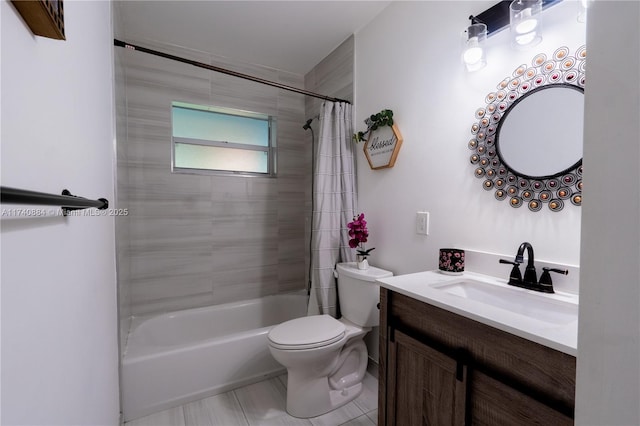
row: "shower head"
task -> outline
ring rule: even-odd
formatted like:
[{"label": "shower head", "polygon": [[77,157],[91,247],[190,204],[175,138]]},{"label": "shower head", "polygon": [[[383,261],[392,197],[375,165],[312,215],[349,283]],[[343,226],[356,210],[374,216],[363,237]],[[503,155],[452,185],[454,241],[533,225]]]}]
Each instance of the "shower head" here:
[{"label": "shower head", "polygon": [[309,118],[303,126],[303,129],[306,130],[307,130],[311,127],[310,125],[313,120],[313,118],[310,119]]}]

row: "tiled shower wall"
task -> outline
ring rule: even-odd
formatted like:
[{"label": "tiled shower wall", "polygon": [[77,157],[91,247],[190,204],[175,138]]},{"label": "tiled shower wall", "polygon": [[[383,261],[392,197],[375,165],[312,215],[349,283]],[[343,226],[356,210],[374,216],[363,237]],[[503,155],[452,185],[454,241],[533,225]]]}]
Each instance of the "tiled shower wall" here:
[{"label": "tiled shower wall", "polygon": [[[118,181],[119,190],[126,198],[120,205],[128,208],[128,247],[119,246],[128,252],[129,268],[120,278],[126,282],[131,315],[141,315],[223,303],[283,292],[305,289],[306,224],[309,213],[305,208],[310,195],[311,144],[302,127],[305,120],[303,96],[294,93],[138,52],[122,49],[126,77],[126,140],[118,140],[118,149],[123,148],[127,182]],[[277,118],[278,178],[203,175],[171,173],[171,101],[221,106],[269,114]],[[203,53],[143,41],[127,40],[155,49],[296,87],[303,87],[303,76],[257,66],[234,63]]]},{"label": "tiled shower wall", "polygon": [[[117,161],[116,176],[116,203],[115,208],[127,208],[127,197],[128,175],[126,152],[126,105],[125,82],[125,71],[123,61],[123,51],[115,50],[114,55],[115,94],[116,104],[116,157]],[[120,347],[124,348],[129,327],[131,314],[130,307],[130,287],[127,280],[130,274],[129,247],[129,219],[126,215],[115,216],[116,248],[117,274],[118,284],[119,324]]]},{"label": "tiled shower wall", "polygon": [[[353,102],[354,92],[354,37],[352,36],[346,40],[305,75],[304,81],[306,89],[314,92],[341,99]],[[321,99],[312,97],[305,97],[305,110],[307,115],[307,119],[318,115],[320,110],[320,106],[323,101]]]},{"label": "tiled shower wall", "polygon": [[[128,172],[126,160],[126,133],[127,129],[126,122],[126,103],[124,53],[123,49],[114,49],[114,79],[116,122],[116,177],[115,208],[126,208],[127,204],[126,192],[128,184]],[[130,288],[128,281],[130,264],[129,259],[129,244],[128,233],[129,220],[127,216],[115,216],[116,247],[116,265],[118,288],[119,341],[122,355],[126,344],[126,340],[130,325],[131,312],[130,307]],[[119,2],[111,2],[113,16],[114,36],[122,33],[122,19],[117,19],[120,14]]]},{"label": "tiled shower wall", "polygon": [[[247,299],[275,293],[306,289],[307,280],[311,187],[311,134],[301,129],[306,119],[319,114],[320,100],[126,49],[117,49],[116,67],[121,66],[123,77],[117,79],[119,104],[123,113],[118,115],[118,199],[120,208],[128,208],[130,214],[118,221],[119,289],[123,338],[130,315],[143,315]],[[176,174],[170,172],[171,144],[170,107],[172,100],[222,106],[270,114],[278,118],[278,178]],[[241,64],[208,54],[145,41],[127,40],[144,46],[289,85],[349,100],[353,99],[353,36],[304,76],[254,65]],[[316,119],[313,125],[318,138]]]}]

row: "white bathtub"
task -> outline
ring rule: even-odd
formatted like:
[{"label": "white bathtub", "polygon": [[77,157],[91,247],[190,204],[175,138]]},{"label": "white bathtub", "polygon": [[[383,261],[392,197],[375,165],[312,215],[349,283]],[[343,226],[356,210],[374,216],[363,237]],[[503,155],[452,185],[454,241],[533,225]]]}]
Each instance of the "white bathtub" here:
[{"label": "white bathtub", "polygon": [[285,371],[283,367],[273,359],[268,349],[267,334],[272,327],[287,320],[306,315],[307,295],[298,293],[274,296],[169,313],[150,318],[134,318],[128,338],[122,368],[123,415],[126,421],[252,383]]}]

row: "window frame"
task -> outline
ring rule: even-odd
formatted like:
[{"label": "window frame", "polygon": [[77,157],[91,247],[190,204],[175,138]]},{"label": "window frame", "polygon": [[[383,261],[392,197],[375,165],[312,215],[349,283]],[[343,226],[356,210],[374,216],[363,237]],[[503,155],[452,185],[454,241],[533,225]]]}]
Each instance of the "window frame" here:
[{"label": "window frame", "polygon": [[[171,106],[171,173],[213,175],[255,177],[277,177],[276,147],[277,121],[275,117],[267,114],[225,107],[201,105],[177,101],[172,101]],[[265,121],[268,126],[268,145],[264,146],[224,141],[173,136],[174,123],[173,118],[173,108],[179,108],[210,112],[221,115],[227,115],[249,119],[254,119]],[[181,144],[247,150],[257,152],[265,152],[267,156],[267,172],[257,172],[234,170],[208,169],[199,168],[181,167],[176,166],[176,144]]]}]

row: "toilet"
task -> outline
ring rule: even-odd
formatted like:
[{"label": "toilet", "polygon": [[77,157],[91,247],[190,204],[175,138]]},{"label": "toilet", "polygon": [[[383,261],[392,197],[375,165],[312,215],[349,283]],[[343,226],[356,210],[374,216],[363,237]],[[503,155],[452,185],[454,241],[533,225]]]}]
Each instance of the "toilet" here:
[{"label": "toilet", "polygon": [[358,269],[355,262],[337,264],[335,272],[342,318],[336,319],[328,315],[316,315],[299,318],[285,322],[273,328],[268,335],[269,349],[274,358],[288,370],[286,411],[292,416],[302,418],[315,417],[333,410],[355,399],[362,392],[362,381],[366,372],[368,357],[367,349],[363,337],[375,326],[379,326],[379,286],[374,282],[378,279],[393,276],[391,272],[374,267],[363,270]]}]

